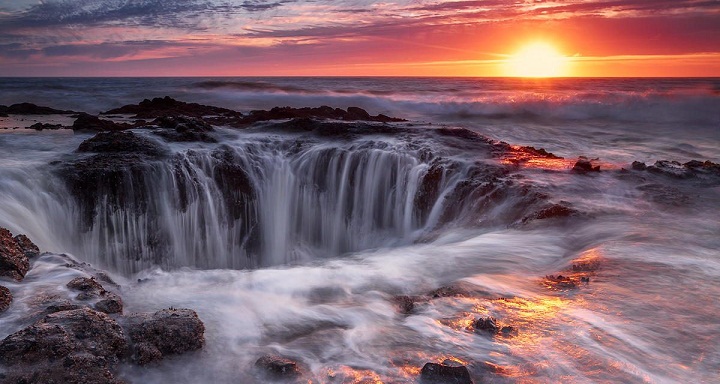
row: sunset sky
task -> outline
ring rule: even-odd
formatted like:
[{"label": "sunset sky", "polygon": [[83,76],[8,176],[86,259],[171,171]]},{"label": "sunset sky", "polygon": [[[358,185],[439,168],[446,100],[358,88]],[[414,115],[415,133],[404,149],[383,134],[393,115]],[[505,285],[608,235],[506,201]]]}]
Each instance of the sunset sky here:
[{"label": "sunset sky", "polygon": [[720,76],[720,0],[564,0],[486,1],[388,0],[384,1],[314,0],[0,0],[0,76],[268,76],[285,75],[308,76],[506,76],[513,75],[508,62],[526,46],[539,41],[552,47],[565,61],[560,76]]}]

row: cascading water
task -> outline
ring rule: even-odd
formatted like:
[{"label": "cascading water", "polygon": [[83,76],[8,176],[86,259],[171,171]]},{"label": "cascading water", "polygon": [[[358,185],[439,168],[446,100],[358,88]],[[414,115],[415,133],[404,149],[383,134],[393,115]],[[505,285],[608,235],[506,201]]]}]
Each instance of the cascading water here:
[{"label": "cascading water", "polygon": [[[50,232],[63,234],[52,243],[93,263],[126,274],[157,266],[170,269],[182,267],[243,269],[285,264],[380,247],[408,244],[420,239],[442,224],[476,221],[480,208],[475,206],[482,197],[497,192],[493,172],[498,172],[498,166],[481,172],[485,180],[477,181],[478,165],[469,157],[447,155],[448,149],[431,149],[439,144],[428,139],[375,137],[347,142],[329,140],[320,142],[292,136],[267,137],[250,133],[220,145],[209,145],[199,148],[176,145],[163,149],[171,153],[161,159],[134,158],[134,153],[113,154],[102,158],[84,154],[75,155],[75,164],[93,166],[122,158],[123,166],[112,172],[104,170],[88,176],[84,170],[75,172],[86,184],[70,186],[67,192],[61,180],[69,171],[61,166],[51,176],[43,204],[52,208],[32,212],[36,219],[56,224]],[[67,222],[84,224],[66,225],[62,232],[56,229]],[[39,188],[26,184],[25,190]],[[147,143],[157,144],[151,137]],[[59,197],[73,195],[75,199]]]}]

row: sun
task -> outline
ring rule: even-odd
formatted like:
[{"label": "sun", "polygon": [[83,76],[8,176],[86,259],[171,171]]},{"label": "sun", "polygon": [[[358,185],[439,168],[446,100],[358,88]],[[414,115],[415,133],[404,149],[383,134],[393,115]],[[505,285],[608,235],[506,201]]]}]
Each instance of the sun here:
[{"label": "sun", "polygon": [[550,44],[543,42],[534,42],[523,47],[506,61],[506,70],[508,75],[515,77],[557,77],[567,75],[567,68],[568,58],[560,53]]}]

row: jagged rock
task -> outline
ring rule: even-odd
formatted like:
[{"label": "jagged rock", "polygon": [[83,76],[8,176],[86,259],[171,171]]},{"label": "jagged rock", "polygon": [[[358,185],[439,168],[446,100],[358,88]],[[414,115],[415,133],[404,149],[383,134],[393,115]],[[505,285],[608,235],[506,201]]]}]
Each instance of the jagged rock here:
[{"label": "jagged rock", "polygon": [[146,314],[134,314],[128,318],[128,333],[132,342],[133,361],[139,364],[145,364],[149,362],[159,360],[168,355],[179,354],[186,352],[201,349],[204,343],[204,325],[197,315],[195,311],[187,309],[171,309],[160,310],[152,315]]},{"label": "jagged rock", "polygon": [[209,116],[242,117],[241,113],[231,110],[223,108],[179,101],[178,101],[167,96],[163,98],[154,98],[151,100],[146,99],[136,105],[126,105],[122,107],[103,112],[102,114],[130,114],[135,115],[135,118],[147,119],[168,116],[181,116],[198,117]]},{"label": "jagged rock", "polygon": [[459,365],[450,365],[434,363],[426,363],[421,370],[420,378],[420,382],[424,384],[473,384],[469,371],[465,366]]},{"label": "jagged rock", "polygon": [[297,377],[301,374],[298,365],[295,361],[276,355],[266,355],[259,358],[255,363],[255,367],[265,375],[273,379],[285,379]]},{"label": "jagged rock", "polygon": [[262,110],[256,110],[239,120],[232,122],[232,126],[239,126],[248,125],[256,122],[263,121],[291,119],[326,119],[350,121],[398,122],[406,120],[393,118],[383,115],[371,116],[368,112],[361,108],[355,107],[350,107],[346,110],[324,106],[315,108],[311,108],[307,107],[303,108],[279,107],[275,107],[268,111]]},{"label": "jagged rock", "polygon": [[93,355],[112,359],[119,358],[126,352],[127,344],[123,330],[117,322],[104,313],[93,310],[89,308],[82,308],[75,310],[57,312],[46,316],[41,322],[50,325],[56,325],[60,326],[73,336],[82,349]]},{"label": "jagged rock", "polygon": [[71,114],[75,113],[74,111],[53,109],[48,107],[40,106],[30,103],[19,103],[8,106],[4,106],[0,105],[0,114],[4,114],[6,117],[8,114],[29,115],[41,115],[64,114]]},{"label": "jagged rock", "polygon": [[0,342],[0,362],[9,366],[25,363],[38,363],[44,360],[54,360],[62,358],[68,355],[74,350],[80,348],[79,344],[69,332],[63,327],[57,324],[51,324],[39,322],[15,333],[8,336]]},{"label": "jagged rock", "polygon": [[40,252],[38,246],[33,243],[25,234],[20,234],[14,237],[21,250],[25,255],[25,256],[29,258],[33,258],[39,256]]},{"label": "jagged rock", "polygon": [[13,238],[11,232],[5,228],[0,228],[0,276],[7,276],[19,281],[24,278],[30,267],[28,256],[25,251],[29,254],[34,254],[33,250],[38,248],[30,242],[25,244],[26,237],[21,237],[19,242],[17,238]]},{"label": "jagged rock", "polygon": [[133,126],[126,124],[119,124],[109,120],[104,120],[86,113],[80,113],[74,122],[72,128],[75,131],[88,131],[92,132],[115,131],[122,131],[130,128]]},{"label": "jagged rock", "polygon": [[6,311],[10,306],[12,302],[13,298],[11,291],[7,288],[3,286],[0,286],[0,313],[2,313]]},{"label": "jagged rock", "polygon": [[487,333],[494,334],[498,333],[500,329],[495,318],[491,317],[480,318],[476,319],[473,323],[473,328],[476,333]]},{"label": "jagged rock", "polygon": [[594,163],[598,159],[593,159],[591,160],[584,156],[580,156],[577,161],[571,170],[577,173],[584,174],[590,172],[600,172],[600,166]]},{"label": "jagged rock", "polygon": [[703,161],[693,160],[682,164],[676,161],[660,160],[650,166],[638,161],[633,162],[631,166],[633,170],[642,171],[646,171],[651,173],[663,175],[679,179],[703,178],[712,177],[720,177],[720,165],[709,161]]}]

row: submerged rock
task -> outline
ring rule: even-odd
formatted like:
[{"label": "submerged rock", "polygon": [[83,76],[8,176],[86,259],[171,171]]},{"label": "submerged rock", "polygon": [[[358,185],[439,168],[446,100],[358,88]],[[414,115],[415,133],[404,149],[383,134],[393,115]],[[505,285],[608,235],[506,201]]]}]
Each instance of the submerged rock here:
[{"label": "submerged rock", "polygon": [[169,355],[179,354],[200,349],[204,343],[204,325],[195,311],[188,309],[175,309],[171,308],[159,311],[153,314],[134,314],[127,319],[127,328],[132,344],[132,360],[141,365],[160,360]]},{"label": "submerged rock", "polygon": [[632,163],[631,168],[637,171],[646,171],[652,173],[679,179],[704,178],[716,178],[720,177],[720,165],[709,161],[704,161],[693,160],[685,163],[681,163],[676,161],[660,160],[649,166],[644,163],[636,161]]},{"label": "submerged rock", "polygon": [[473,328],[476,333],[486,333],[495,334],[499,332],[500,328],[497,323],[496,319],[492,317],[487,317],[483,318],[479,318],[473,322]]},{"label": "submerged rock", "polygon": [[3,286],[0,286],[0,313],[2,313],[6,311],[10,306],[12,302],[13,298],[11,291],[7,288]]},{"label": "submerged rock", "polygon": [[423,384],[474,384],[467,367],[461,365],[448,365],[444,363],[440,364],[436,363],[426,363],[421,370],[420,381]]},{"label": "submerged rock", "polygon": [[300,376],[301,373],[297,363],[295,361],[276,355],[266,355],[259,358],[255,363],[255,367],[268,377],[274,379],[288,379]]},{"label": "submerged rock", "polygon": [[19,235],[13,238],[11,232],[5,228],[0,228],[0,276],[6,276],[18,281],[22,280],[30,268],[29,257],[39,254],[38,247],[23,235]]},{"label": "submerged rock", "polygon": [[539,220],[555,218],[564,218],[574,216],[579,214],[580,212],[563,204],[552,204],[536,211],[527,216],[522,219],[522,223],[527,223],[534,220]]}]

